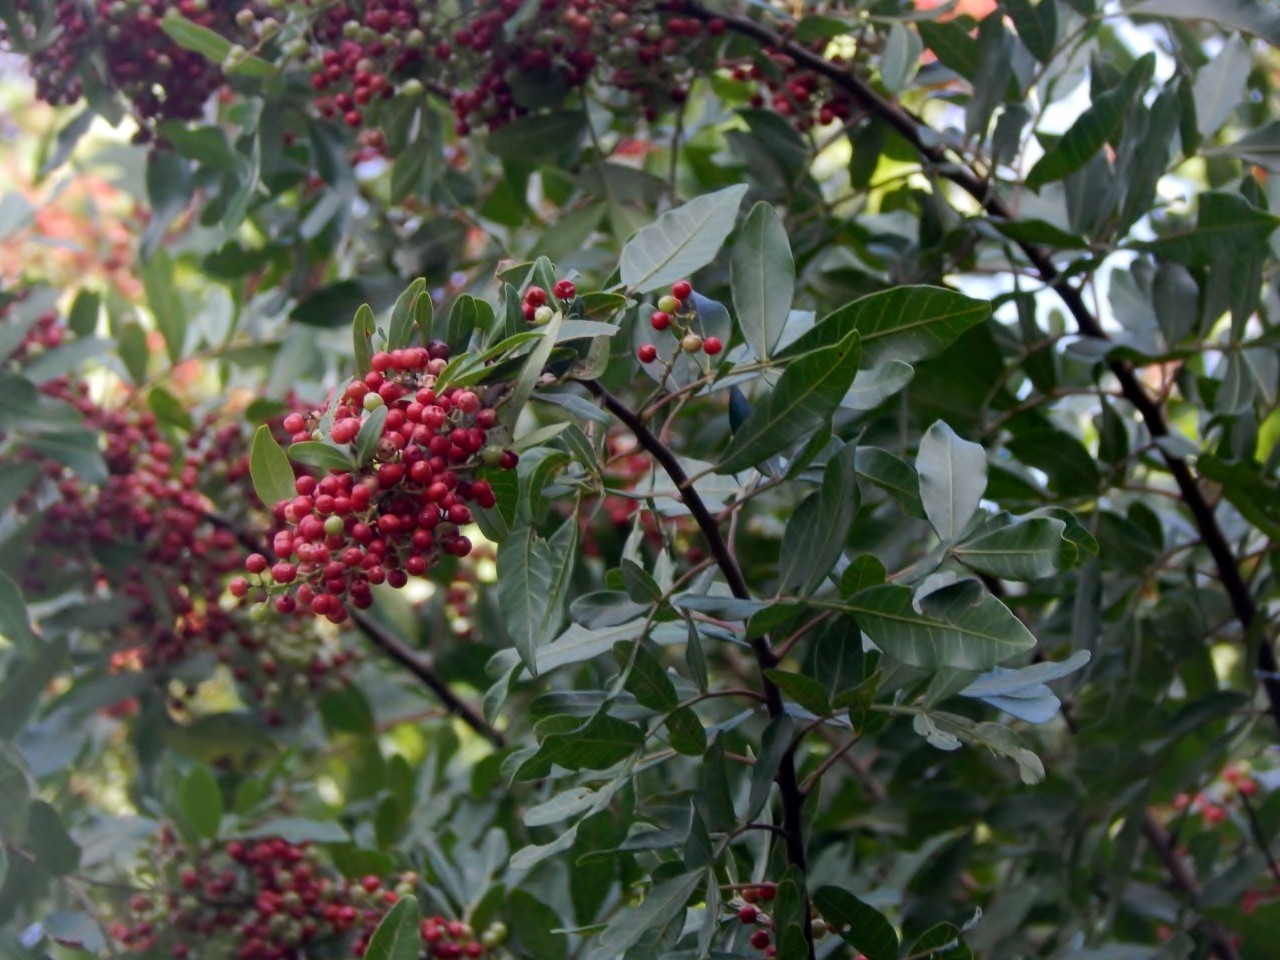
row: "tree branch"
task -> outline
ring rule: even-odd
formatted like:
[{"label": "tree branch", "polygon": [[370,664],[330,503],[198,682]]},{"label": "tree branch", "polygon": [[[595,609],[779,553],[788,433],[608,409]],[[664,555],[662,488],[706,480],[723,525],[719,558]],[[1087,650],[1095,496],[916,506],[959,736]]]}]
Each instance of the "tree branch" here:
[{"label": "tree branch", "polygon": [[[1010,221],[1019,220],[1014,210],[995,192],[990,181],[961,158],[952,158],[936,136],[925,137],[921,131],[932,130],[916,115],[884,97],[857,74],[749,18],[712,11],[688,0],[673,0],[662,7],[704,21],[719,19],[730,29],[791,57],[798,65],[820,75],[853,98],[868,113],[894,129],[942,177],[955,184],[976,200],[988,215]],[[1161,455],[1217,569],[1247,645],[1259,612],[1235,556],[1187,460],[1161,448]],[[1110,339],[1076,287],[1059,271],[1047,250],[1029,241],[1015,241],[1044,283],[1054,290],[1074,319],[1080,333],[1094,340]],[[1171,435],[1162,404],[1147,393],[1130,361],[1119,359],[1108,362],[1125,398],[1135,407],[1153,439]],[[1270,638],[1261,636],[1256,656],[1256,671],[1266,694],[1273,723],[1280,732],[1280,670]]]},{"label": "tree branch", "polygon": [[[651,431],[639,415],[595,380],[584,380],[583,385],[603,403],[604,407],[629,429],[643,448],[659,463],[675,485],[703,535],[733,595],[739,599],[750,599],[751,595],[740,567],[720,532],[719,525],[704,503],[672,450]],[[782,757],[775,779],[779,790],[782,812],[781,828],[788,862],[803,871],[807,871],[807,859],[803,833],[802,812],[804,797],[797,779],[794,743]],[[757,665],[767,710],[772,719],[785,714],[781,693],[765,672],[778,665],[778,658],[765,636],[751,638],[750,643]],[[816,957],[807,904],[804,913],[804,928],[810,958]]]},{"label": "tree branch", "polygon": [[[376,647],[411,673],[438,697],[447,710],[456,716],[495,746],[505,746],[505,736],[485,719],[483,715],[461,699],[435,671],[432,666],[406,645],[393,633],[364,612],[352,607],[347,607],[353,623]],[[250,534],[226,518],[206,511],[202,517],[215,527],[229,531],[249,551],[270,556],[270,551]]]},{"label": "tree branch", "polygon": [[[1200,893],[1199,884],[1176,850],[1173,841],[1149,808],[1144,811],[1142,823],[1142,833],[1166,868],[1174,888],[1186,896],[1193,903]],[[1202,919],[1197,925],[1204,934],[1215,956],[1220,960],[1238,960],[1238,953],[1225,928],[1215,922]]]}]

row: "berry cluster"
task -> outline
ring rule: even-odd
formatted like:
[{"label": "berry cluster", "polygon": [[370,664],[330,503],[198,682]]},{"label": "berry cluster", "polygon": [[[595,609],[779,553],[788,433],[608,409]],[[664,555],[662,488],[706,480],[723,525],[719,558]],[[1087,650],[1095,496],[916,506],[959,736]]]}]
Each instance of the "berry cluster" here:
[{"label": "berry cluster", "polygon": [[[75,409],[85,427],[102,436],[107,476],[103,483],[90,483],[56,460],[15,443],[12,456],[38,463],[44,480],[20,497],[13,508],[18,515],[40,517],[35,539],[43,546],[22,569],[21,584],[32,598],[75,582],[84,593],[123,604],[119,620],[103,628],[112,672],[154,670],[162,681],[167,670],[198,653],[211,652],[226,665],[246,695],[261,706],[268,722],[283,722],[287,710],[310,701],[297,695],[339,683],[351,653],[329,646],[303,624],[272,624],[226,597],[227,577],[241,566],[244,551],[223,518],[215,518],[206,490],[243,488],[248,472],[247,444],[241,427],[207,418],[180,444],[149,410],[140,409],[131,395],[117,408],[93,399],[86,383],[63,376],[41,384],[42,393]],[[49,313],[36,320],[10,359],[15,369],[66,342],[69,333],[60,317]],[[247,514],[233,518],[255,536],[264,518]],[[170,691],[173,707],[181,706],[188,692],[184,686]],[[221,497],[234,504],[246,497]]]},{"label": "berry cluster", "polygon": [[[723,342],[716,336],[703,337],[693,328],[698,315],[691,301],[692,287],[688,280],[680,280],[672,284],[671,293],[660,298],[656,310],[650,315],[650,323],[654,330],[661,332],[668,331],[678,340],[680,351],[689,354],[704,353],[709,357],[718,355],[723,349]],[[657,347],[652,344],[644,344],[636,350],[639,361],[646,364],[657,361],[659,355]]]},{"label": "berry cluster", "polygon": [[[549,322],[554,314],[553,308],[549,305],[547,292],[541,286],[531,285],[526,288],[521,305],[523,316],[527,322],[537,325],[543,325]],[[566,306],[576,297],[576,285],[568,279],[560,279],[553,285],[553,296]]]},{"label": "berry cluster", "polygon": [[[768,911],[768,904],[776,898],[777,888],[772,882],[743,887],[739,900],[731,901],[729,907],[735,911],[737,920],[745,926],[755,927],[749,937],[750,945],[762,951],[766,958],[776,957],[777,949],[773,942],[774,921]],[[815,914],[811,916],[810,925],[815,940],[824,938],[830,929],[827,923]],[[857,960],[867,960],[862,954],[858,954]]]},{"label": "berry cluster", "polygon": [[[147,892],[135,894],[128,902],[129,918],[110,925],[113,938],[133,952],[164,954],[178,959],[218,955],[244,960],[297,960],[318,954],[364,956],[370,937],[389,906],[416,890],[417,876],[407,872],[388,880],[372,875],[357,879],[344,878],[326,866],[317,850],[307,844],[272,838],[204,844],[193,853],[166,826],[149,850],[154,883]],[[421,920],[420,931],[426,956],[446,960],[482,957],[505,940],[506,928],[496,923],[479,936],[464,921],[435,916]],[[191,946],[196,937],[203,944],[199,951]]]},{"label": "berry cluster", "polygon": [[257,585],[278,591],[274,604],[281,613],[310,613],[340,624],[348,618],[346,602],[362,609],[372,604],[371,587],[383,583],[402,588],[411,576],[421,576],[443,556],[466,557],[473,543],[461,530],[473,520],[469,504],[492,508],[496,500],[489,482],[476,474],[482,467],[515,468],[517,455],[489,442],[498,425],[498,412],[470,388],[448,387],[437,394],[434,387],[450,353],[442,342],[429,345],[373,354],[370,373],[345,385],[333,410],[291,415],[283,422],[295,443],[324,439],[363,458],[357,467],[332,470],[320,479],[307,475],[296,478],[296,497],[273,504],[272,513],[279,527],[272,540],[275,562],[256,552],[244,562],[248,575],[231,581],[232,595],[244,597]]},{"label": "berry cluster", "polygon": [[[663,11],[634,0],[540,0],[480,0],[459,12],[429,0],[308,0],[279,20],[282,4],[244,0],[56,0],[54,16],[59,28],[50,44],[30,56],[38,97],[56,105],[75,102],[95,87],[108,86],[128,99],[145,141],[159,120],[199,118],[211,93],[226,89],[222,66],[172,42],[159,25],[166,14],[178,14],[233,41],[233,56],[248,48],[304,66],[314,93],[313,108],[321,115],[359,130],[366,150],[382,151],[386,142],[373,109],[378,102],[396,94],[419,95],[427,86],[450,99],[457,134],[494,129],[591,86],[601,102],[616,110],[637,111],[650,120],[687,98],[692,81],[716,68],[743,85],[753,106],[770,108],[804,128],[851,117],[852,103],[784,53],[766,50],[751,56],[720,57],[726,21]],[[35,29],[34,3],[19,0],[16,11]],[[823,53],[823,41],[815,41],[814,52]]]},{"label": "berry cluster", "polygon": [[[55,105],[74,103],[84,95],[86,82],[106,82],[127,98],[141,127],[140,139],[148,139],[154,124],[167,119],[191,120],[199,117],[209,96],[223,85],[223,70],[200,54],[180,47],[164,33],[159,22],[170,10],[225,36],[238,36],[237,14],[253,7],[250,0],[98,0],[92,3],[58,0],[54,12],[59,28],[51,44],[32,55],[30,66],[39,98]],[[34,13],[29,0],[18,0],[18,15]],[[100,62],[107,76],[90,79],[87,74]]]}]

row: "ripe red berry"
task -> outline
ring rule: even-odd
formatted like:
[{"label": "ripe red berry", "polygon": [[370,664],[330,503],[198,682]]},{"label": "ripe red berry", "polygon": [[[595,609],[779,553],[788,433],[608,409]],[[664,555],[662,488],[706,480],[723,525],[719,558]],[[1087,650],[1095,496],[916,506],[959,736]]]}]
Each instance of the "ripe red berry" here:
[{"label": "ripe red berry", "polygon": [[713,336],[705,339],[702,346],[704,351],[707,355],[712,356],[719,354],[723,348],[722,341],[718,338]]},{"label": "ripe red berry", "polygon": [[752,906],[748,905],[742,907],[738,913],[739,920],[744,924],[751,924],[755,923],[759,915],[757,909]]},{"label": "ripe red berry", "polygon": [[672,284],[671,292],[673,296],[682,301],[688,299],[692,292],[692,287],[689,281],[685,280],[680,280]]},{"label": "ripe red berry", "polygon": [[751,934],[750,940],[751,946],[761,949],[768,947],[771,941],[770,933],[766,930],[762,929],[758,929]]},{"label": "ripe red berry", "polygon": [[656,360],[657,356],[657,350],[655,346],[651,344],[644,344],[637,349],[637,357],[641,363],[650,363]]},{"label": "ripe red berry", "polygon": [[556,297],[561,300],[570,300],[576,295],[576,287],[574,283],[566,279],[561,279],[555,284],[553,291]]},{"label": "ripe red berry", "polygon": [[545,290],[538,286],[530,286],[526,291],[524,297],[524,302],[535,308],[544,305],[547,299],[547,294]]},{"label": "ripe red berry", "polygon": [[758,886],[759,895],[762,900],[769,901],[773,900],[776,895],[776,886],[771,883],[766,883]]},{"label": "ripe red berry", "polygon": [[651,324],[654,329],[660,331],[666,330],[670,326],[671,320],[670,314],[665,311],[657,310],[651,316]]}]

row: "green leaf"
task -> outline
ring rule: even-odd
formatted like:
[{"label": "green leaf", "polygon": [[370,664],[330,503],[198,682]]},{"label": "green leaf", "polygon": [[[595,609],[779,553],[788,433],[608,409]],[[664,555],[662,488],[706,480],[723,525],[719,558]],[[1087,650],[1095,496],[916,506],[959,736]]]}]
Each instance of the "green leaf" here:
[{"label": "green leaf", "polygon": [[681,707],[670,714],[665,723],[671,745],[677,752],[687,756],[701,756],[705,753],[707,746],[706,731],[695,712],[690,707]]},{"label": "green leaf", "polygon": [[984,591],[976,582],[966,579],[921,597],[917,612],[911,588],[899,585],[882,585],[859,592],[836,606],[855,616],[859,626],[883,652],[903,663],[928,669],[948,667],[982,671],[1034,647],[1035,639],[1019,619],[1001,602]]},{"label": "green leaf", "polygon": [[532,526],[525,525],[515,531],[498,546],[497,557],[499,602],[507,628],[522,662],[535,677],[538,672],[536,649],[542,643],[550,615],[553,574],[552,558],[546,543]]},{"label": "green leaf", "polygon": [[[414,321],[417,326],[421,343],[426,346],[433,339],[434,315],[434,304],[431,296],[427,294],[418,298],[413,305],[412,313]],[[450,344],[451,348],[456,351],[464,349],[465,345],[456,345]]]},{"label": "green leaf", "polygon": [[0,572],[0,636],[20,648],[29,649],[37,643],[37,637],[32,629],[23,596],[17,583],[5,573]]},{"label": "green leaf", "polygon": [[81,431],[51,432],[25,439],[22,444],[28,449],[54,459],[68,468],[82,480],[90,484],[106,482],[108,475],[106,465],[99,447],[99,433],[92,431]]},{"label": "green leaf", "polygon": [[296,495],[294,473],[287,456],[273,436],[269,427],[264,423],[255,430],[250,453],[250,474],[255,492],[264,506],[270,508],[280,501],[292,499]]},{"label": "green leaf", "polygon": [[511,121],[489,134],[486,142],[490,152],[503,159],[525,163],[539,163],[554,160],[576,149],[577,142],[588,126],[585,112],[574,110],[561,110],[529,114]]},{"label": "green leaf", "polygon": [[363,466],[370,463],[382,438],[386,421],[389,415],[389,408],[384,405],[373,410],[362,423],[354,443],[355,460],[357,465]]},{"label": "green leaf", "polygon": [[295,462],[326,470],[351,470],[355,465],[350,456],[331,444],[320,441],[303,441],[289,445],[287,452],[288,457]]},{"label": "green leaf", "polygon": [[556,765],[568,770],[604,770],[625,759],[643,746],[644,735],[639,726],[599,712],[586,723],[564,732],[553,733],[543,740],[534,759],[540,765],[547,767]]},{"label": "green leaf", "polygon": [[819,681],[802,674],[776,669],[770,669],[764,672],[781,692],[806,710],[818,716],[828,716],[832,710],[826,691]]},{"label": "green leaf", "polygon": [[[987,532],[982,532],[956,545],[952,552],[962,563],[982,573],[1008,580],[1029,581],[1048,576],[1068,566],[1075,557],[1076,551],[1065,538],[1066,524],[1061,520],[1041,517],[1027,519]],[[1064,547],[1071,557],[1064,563]]]},{"label": "green leaf", "polygon": [[944,421],[935,421],[921,440],[916,462],[921,500],[927,517],[940,538],[951,542],[963,532],[976,511],[987,484],[987,462],[983,446],[961,439]]},{"label": "green leaf", "polygon": [[1270,5],[1252,0],[1144,0],[1128,10],[1129,15],[1152,15],[1183,19],[1212,21],[1226,28],[1238,30],[1258,36],[1275,46],[1280,46],[1280,12]]},{"label": "green leaf", "polygon": [[79,865],[82,850],[72,839],[57,812],[49,803],[38,799],[32,801],[28,809],[27,836],[22,846],[28,854],[32,855],[40,866],[54,876],[64,876],[73,872]]},{"label": "green leaf", "polygon": [[1097,97],[1064,134],[1049,148],[1027,175],[1026,185],[1037,192],[1043,185],[1061,179],[1082,168],[1107,143],[1115,141],[1123,129],[1124,118],[1135,95],[1144,89],[1151,79],[1155,65],[1155,55],[1148,53],[1138,60],[1120,84]]},{"label": "green leaf", "polygon": [[819,913],[846,942],[866,956],[867,960],[897,960],[899,944],[895,930],[882,914],[845,889],[830,885],[819,887],[813,895],[813,902]]},{"label": "green leaf", "polygon": [[964,941],[960,930],[950,923],[939,923],[926,930],[911,946],[908,952],[910,956],[919,960],[971,960],[972,953]]},{"label": "green leaf", "polygon": [[1198,208],[1196,226],[1161,232],[1157,239],[1134,245],[1138,248],[1151,252],[1162,258],[1179,262],[1191,267],[1209,267],[1224,255],[1263,247],[1280,222],[1280,218],[1254,206],[1239,194],[1224,192],[1202,192],[1197,197]]},{"label": "green leaf", "polygon": [[542,339],[537,343],[524,362],[512,391],[502,422],[509,432],[514,436],[517,420],[533,391],[554,347],[560,326],[563,321],[563,315],[558,311],[549,323],[540,331]]},{"label": "green leaf", "polygon": [[524,956],[549,960],[564,960],[568,957],[569,939],[565,933],[556,931],[562,926],[559,915],[551,908],[529,893],[520,889],[509,890],[505,900],[505,915],[514,941]]},{"label": "green leaf", "polygon": [[855,329],[861,336],[863,360],[872,365],[889,359],[912,363],[940,354],[963,333],[989,316],[991,308],[988,302],[971,298],[943,288],[927,286],[910,286],[895,288],[860,298],[833,311],[779,353],[778,359],[797,357],[840,341]]},{"label": "green leaf", "polygon": [[401,897],[379,923],[368,943],[364,956],[365,960],[417,960],[422,947],[422,941],[419,923],[419,908],[416,896],[408,895]]},{"label": "green leaf", "polygon": [[372,338],[376,328],[376,319],[371,307],[365,302],[356,311],[353,319],[352,334],[356,376],[362,377],[371,370],[370,363],[373,351]]},{"label": "green leaf", "polygon": [[732,299],[739,326],[745,340],[758,359],[767,359],[781,336],[790,312],[795,282],[795,268],[784,222],[774,207],[762,201],[754,205],[743,224],[733,248],[730,262]]},{"label": "green leaf", "polygon": [[822,489],[812,494],[801,503],[789,520],[783,537],[779,565],[779,592],[806,596],[822,584],[843,553],[845,543],[861,503],[854,466],[856,446],[849,442],[825,465]]},{"label": "green leaf", "polygon": [[425,295],[426,279],[418,277],[398,297],[392,309],[387,336],[387,350],[403,349],[411,344],[414,337],[416,317],[415,308],[417,300]]},{"label": "green leaf", "polygon": [[[101,296],[97,291],[82,289],[77,294],[68,314],[68,325],[77,337],[90,337],[96,331],[101,310]],[[4,350],[0,347],[0,357],[4,356]]]},{"label": "green leaf", "polygon": [[920,36],[926,48],[933,52],[941,63],[966,79],[973,81],[982,67],[982,57],[978,43],[961,24],[951,21],[942,22],[925,20],[917,24]]},{"label": "green leaf", "polygon": [[231,42],[216,32],[174,13],[169,13],[159,20],[159,25],[170,38],[181,47],[200,54],[213,63],[226,68],[228,73],[240,73],[248,76],[263,77],[272,76],[276,70],[271,64],[259,57],[247,54],[233,63],[227,64],[228,56],[234,48]]},{"label": "green leaf", "polygon": [[790,748],[795,726],[789,716],[784,713],[773,718],[765,729],[761,739],[760,751],[751,772],[751,783],[748,804],[743,816],[745,822],[754,821],[767,802],[772,784],[784,756]]},{"label": "green leaf", "polygon": [[614,657],[623,668],[631,661],[631,669],[626,678],[625,689],[632,694],[641,705],[659,713],[665,713],[674,709],[679,702],[672,682],[655,657],[642,645],[637,645],[631,642],[621,642],[614,646]]},{"label": "green leaf", "polygon": [[1054,54],[1057,43],[1057,3],[1052,0],[1001,0],[1001,5],[1012,19],[1020,39],[1035,58],[1042,63],[1048,63]]},{"label": "green leaf", "polygon": [[617,960],[640,941],[651,930],[665,925],[683,911],[688,900],[701,883],[706,872],[699,870],[671,878],[654,886],[640,905],[619,911],[602,933],[587,956],[587,960]]},{"label": "green leaf", "polygon": [[903,460],[888,451],[872,446],[859,446],[855,458],[856,469],[859,476],[883,490],[900,503],[909,515],[922,519],[926,517],[919,493],[919,479],[915,469]]},{"label": "green leaf", "polygon": [[859,334],[855,330],[833,345],[813,351],[790,363],[769,395],[756,405],[749,417],[734,435],[716,470],[721,473],[734,473],[759,463],[789,446],[823,424],[837,408],[853,381],[860,359]]},{"label": "green leaf", "polygon": [[186,823],[198,838],[215,839],[219,834],[223,810],[223,803],[219,785],[211,772],[205,766],[194,766],[183,780],[179,800],[181,812]]},{"label": "green leaf", "polygon": [[696,198],[678,208],[666,212],[655,221],[639,230],[623,247],[620,263],[620,278],[622,283],[640,293],[647,293],[689,276],[712,260],[733,228],[739,206],[748,186],[738,184]]},{"label": "green leaf", "polygon": [[148,405],[152,411],[162,423],[188,431],[192,430],[194,426],[193,420],[190,413],[182,402],[170,392],[159,386],[154,386],[147,396]]}]

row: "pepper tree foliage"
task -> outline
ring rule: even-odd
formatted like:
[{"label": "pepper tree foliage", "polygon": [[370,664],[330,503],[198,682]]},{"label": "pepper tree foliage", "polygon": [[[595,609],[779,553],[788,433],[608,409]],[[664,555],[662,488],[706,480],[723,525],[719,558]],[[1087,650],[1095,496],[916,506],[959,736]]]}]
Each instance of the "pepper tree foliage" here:
[{"label": "pepper tree foliage", "polygon": [[[1,918],[4,956],[491,957],[1247,958],[1268,956],[1280,923],[1275,744],[1280,708],[1275,652],[1277,475],[1276,95],[1280,16],[1256,0],[1003,0],[987,3],[424,2],[300,3],[22,0],[0,4],[4,46],[26,58],[37,95],[64,111],[41,150],[41,178],[100,170],[143,203],[125,282],[6,278],[0,345]],[[9,194],[6,232],[35,212]],[[103,142],[98,116],[133,138]]]}]

